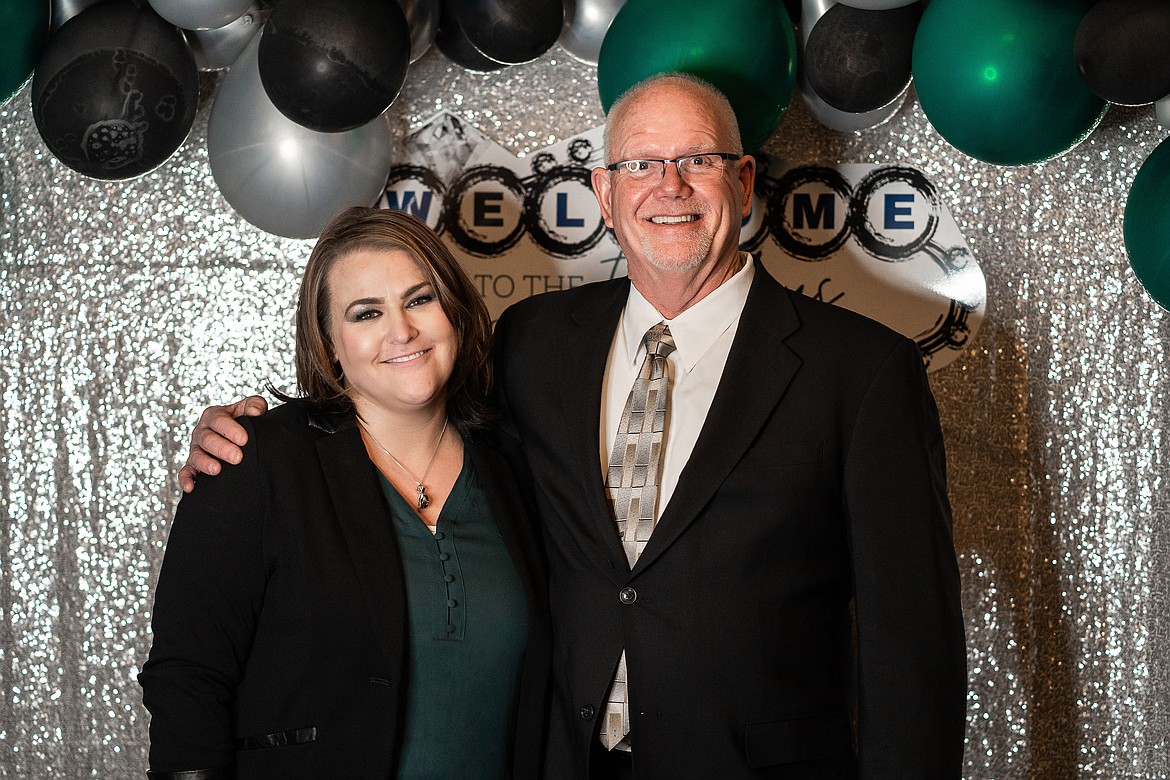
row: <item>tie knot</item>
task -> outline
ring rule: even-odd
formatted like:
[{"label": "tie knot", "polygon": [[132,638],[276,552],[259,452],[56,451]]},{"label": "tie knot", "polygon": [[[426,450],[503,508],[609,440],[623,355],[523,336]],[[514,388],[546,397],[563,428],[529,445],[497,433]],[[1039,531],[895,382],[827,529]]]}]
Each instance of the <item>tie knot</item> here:
[{"label": "tie knot", "polygon": [[649,329],[645,335],[644,341],[648,354],[664,358],[676,349],[676,345],[667,325],[660,322]]}]

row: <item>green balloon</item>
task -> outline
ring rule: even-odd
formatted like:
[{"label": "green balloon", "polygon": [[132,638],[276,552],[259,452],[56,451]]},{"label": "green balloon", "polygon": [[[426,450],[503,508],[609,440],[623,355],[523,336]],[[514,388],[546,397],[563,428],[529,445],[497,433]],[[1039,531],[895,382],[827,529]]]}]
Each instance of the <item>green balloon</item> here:
[{"label": "green balloon", "polygon": [[914,40],[912,67],[919,102],[930,123],[952,145],[973,158],[999,165],[1031,164],[1060,154],[1086,139],[1100,120],[1109,104],[1091,92],[1080,76],[1074,54],[1074,42],[1078,26],[1091,4],[1091,0],[931,0],[923,15]]},{"label": "green balloon", "polygon": [[1,0],[0,5],[0,28],[5,34],[5,40],[0,47],[0,103],[7,101],[23,84],[33,72],[48,35],[51,4],[50,0]]},{"label": "green balloon", "polygon": [[1148,157],[1140,168],[1130,189],[1124,212],[1124,242],[1133,271],[1151,297],[1164,308],[1170,309],[1170,140],[1162,142]]},{"label": "green balloon", "polygon": [[797,59],[794,29],[783,3],[778,0],[721,0],[717,2],[678,2],[674,0],[627,0],[614,18],[602,42],[597,67],[599,96],[606,112],[625,90],[652,75],[668,72],[688,72],[710,82],[725,93],[735,111],[746,151],[757,150],[773,132],[789,106],[795,81]]}]

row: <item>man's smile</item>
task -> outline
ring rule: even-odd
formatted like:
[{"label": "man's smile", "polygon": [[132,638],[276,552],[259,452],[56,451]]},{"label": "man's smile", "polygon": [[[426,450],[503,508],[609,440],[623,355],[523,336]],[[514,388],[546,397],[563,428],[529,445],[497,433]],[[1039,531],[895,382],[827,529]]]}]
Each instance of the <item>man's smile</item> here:
[{"label": "man's smile", "polygon": [[650,217],[650,221],[655,224],[677,224],[698,221],[700,217],[696,214],[689,214],[687,215],[667,215]]}]

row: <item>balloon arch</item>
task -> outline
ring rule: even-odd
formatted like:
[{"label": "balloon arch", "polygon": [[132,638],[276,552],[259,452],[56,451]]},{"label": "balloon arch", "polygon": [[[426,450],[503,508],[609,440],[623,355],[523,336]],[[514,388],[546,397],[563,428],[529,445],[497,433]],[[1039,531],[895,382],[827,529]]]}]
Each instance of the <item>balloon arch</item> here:
[{"label": "balloon arch", "polygon": [[[0,99],[12,96],[32,73],[34,119],[45,145],[62,163],[89,177],[118,180],[136,177],[164,163],[187,138],[198,101],[198,70],[229,69],[216,98],[208,140],[212,171],[226,199],[249,223],[280,236],[311,238],[338,207],[374,201],[393,163],[385,115],[409,74],[409,65],[432,45],[460,67],[487,72],[534,60],[559,40],[572,56],[597,66],[598,94],[607,108],[625,88],[652,73],[681,70],[707,78],[727,93],[739,117],[746,148],[759,148],[773,132],[796,94],[824,127],[841,132],[871,131],[896,114],[913,85],[925,116],[943,138],[966,155],[997,166],[1031,165],[1062,154],[1089,136],[1111,104],[1158,104],[1159,118],[1170,115],[1170,4],[1160,0],[836,0],[725,0],[719,3],[666,0],[313,0],[22,0],[5,0],[0,17],[9,38],[0,54]],[[1170,308],[1170,263],[1162,236],[1170,222],[1170,168],[1156,151],[1134,184],[1125,213],[1126,245],[1134,271],[1155,301]]]}]

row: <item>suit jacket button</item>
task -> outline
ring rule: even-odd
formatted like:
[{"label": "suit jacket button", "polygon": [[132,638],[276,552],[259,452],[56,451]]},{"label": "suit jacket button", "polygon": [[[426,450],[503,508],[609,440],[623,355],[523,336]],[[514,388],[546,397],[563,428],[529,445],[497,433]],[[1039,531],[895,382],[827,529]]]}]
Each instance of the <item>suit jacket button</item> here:
[{"label": "suit jacket button", "polygon": [[622,603],[627,605],[632,604],[636,601],[638,593],[633,587],[624,587],[619,594],[619,598]]},{"label": "suit jacket button", "polygon": [[589,705],[585,705],[580,708],[579,713],[583,720],[591,720],[595,714],[595,710],[593,706]]}]

